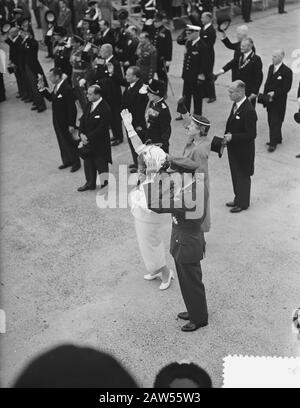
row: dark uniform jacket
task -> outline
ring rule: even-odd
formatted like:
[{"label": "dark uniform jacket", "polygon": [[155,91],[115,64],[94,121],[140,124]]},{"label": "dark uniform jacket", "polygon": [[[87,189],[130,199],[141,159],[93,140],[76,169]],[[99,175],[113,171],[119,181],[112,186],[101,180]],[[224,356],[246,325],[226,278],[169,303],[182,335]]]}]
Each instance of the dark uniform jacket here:
[{"label": "dark uniform jacket", "polygon": [[61,68],[62,72],[65,73],[70,79],[72,71],[72,67],[70,63],[70,57],[72,49],[70,49],[72,48],[67,46],[67,40],[65,39],[59,43],[55,45],[54,50],[54,66],[60,68]]},{"label": "dark uniform jacket", "polygon": [[43,71],[43,69],[38,59],[38,48],[39,50],[38,42],[33,38],[28,37],[23,44],[24,52],[24,61],[25,65],[27,65],[31,71],[31,72],[37,76],[39,74],[43,75],[45,85],[47,85],[47,81]]},{"label": "dark uniform jacket", "polygon": [[77,111],[75,103],[75,100],[72,88],[66,79],[64,80],[58,89],[56,93],[45,90],[41,91],[41,92],[45,98],[52,102],[52,113],[54,126],[57,131],[58,128],[60,132],[64,133],[68,133],[68,127],[70,126],[75,127],[76,121]]},{"label": "dark uniform jacket", "polygon": [[164,26],[162,26],[158,28],[153,27],[153,32],[149,34],[151,35],[151,40],[152,44],[156,47],[157,53],[157,57],[158,61],[162,59],[163,59],[170,62],[172,59],[172,38],[170,30]]},{"label": "dark uniform jacket", "polygon": [[122,109],[128,109],[132,116],[132,123],[134,128],[141,127],[142,129],[146,129],[145,112],[148,102],[148,98],[147,94],[140,93],[140,90],[143,85],[142,79],[139,79],[134,85],[133,87],[127,87],[124,92],[122,98]]},{"label": "dark uniform jacket", "polygon": [[162,149],[167,152],[169,147],[169,139],[171,135],[171,117],[169,109],[163,98],[156,102],[151,102],[148,110],[146,114],[147,120],[149,126],[146,132],[146,140],[151,139],[152,143],[162,143]]},{"label": "dark uniform jacket", "polygon": [[285,112],[286,111],[287,95],[291,88],[292,84],[292,76],[293,78],[292,70],[284,64],[282,63],[274,75],[274,65],[270,65],[266,82],[264,88],[264,94],[273,91],[275,92],[273,100],[267,107],[268,111],[276,112],[281,119],[284,120]]},{"label": "dark uniform jacket", "polygon": [[94,111],[91,112],[91,103],[88,104],[80,120],[80,124],[79,129],[80,133],[85,134],[91,147],[92,151],[95,156],[100,156],[106,161],[112,163],[111,152],[110,135],[109,130],[111,119],[111,111],[109,106],[103,98]]},{"label": "dark uniform jacket", "polygon": [[[157,213],[171,213],[173,222],[170,244],[170,252],[176,262],[183,264],[190,264],[199,263],[205,251],[205,244],[204,235],[201,229],[201,225],[204,219],[205,207],[207,200],[206,194],[203,183],[203,189],[196,189],[196,182],[194,182],[190,188],[185,190],[185,194],[181,195],[180,201],[176,200],[175,190],[170,179],[171,176],[167,173],[161,173],[160,176],[155,178],[153,183],[143,186],[147,200],[148,208]],[[200,193],[200,197],[196,195],[196,191]],[[158,183],[161,178],[163,183]],[[180,173],[176,173],[177,178]],[[201,204],[199,200],[203,200]]]},{"label": "dark uniform jacket", "polygon": [[183,69],[182,74],[182,79],[189,82],[196,82],[198,75],[204,73],[205,67],[204,69],[205,49],[205,44],[203,44],[203,40],[199,39],[193,46],[191,39],[186,42],[186,51],[184,57]]},{"label": "dark uniform jacket", "polygon": [[213,71],[213,69],[215,58],[214,46],[216,39],[216,32],[213,26],[211,25],[206,29],[202,28],[200,32],[200,38],[202,39],[206,46],[206,58],[203,59],[204,70],[207,74]]},{"label": "dark uniform jacket", "polygon": [[108,71],[107,66],[104,60],[99,59],[99,64],[96,64],[92,70],[87,74],[87,81],[91,84],[98,84],[102,89],[102,93],[104,98],[112,109],[120,109],[122,96],[121,87],[124,83],[124,80],[119,61],[113,56],[109,61],[114,67],[114,71],[111,77]]},{"label": "dark uniform jacket", "polygon": [[233,114],[233,109],[227,121],[225,133],[232,133],[232,140],[227,145],[228,151],[230,151],[234,156],[240,167],[246,175],[254,175],[255,145],[257,116],[255,110],[249,100],[246,98],[235,114]]},{"label": "dark uniform jacket", "polygon": [[233,81],[237,80],[241,80],[245,83],[246,87],[246,94],[247,98],[252,93],[256,95],[259,93],[259,89],[262,83],[263,77],[262,67],[262,63],[261,58],[252,51],[247,57],[245,62],[243,62],[243,54],[239,54],[239,57],[234,58],[223,67],[223,70],[226,72],[232,68]]}]

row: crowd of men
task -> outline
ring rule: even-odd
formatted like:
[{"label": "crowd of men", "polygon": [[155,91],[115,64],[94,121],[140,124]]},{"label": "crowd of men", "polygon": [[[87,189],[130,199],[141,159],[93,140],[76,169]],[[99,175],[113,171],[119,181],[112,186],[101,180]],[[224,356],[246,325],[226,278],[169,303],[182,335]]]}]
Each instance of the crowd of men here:
[{"label": "crowd of men", "polygon": [[[76,34],[71,35],[73,24],[68,28],[54,12],[48,9],[44,17],[48,24],[45,39],[48,49],[48,57],[53,59],[53,69],[49,80],[55,85],[52,93],[46,92],[47,80],[38,58],[38,45],[27,11],[23,7],[12,8],[8,27],[4,34],[5,41],[9,46],[9,71],[15,74],[18,90],[18,97],[26,103],[32,103],[31,110],[41,113],[46,109],[45,98],[53,102],[53,124],[57,137],[62,160],[61,169],[71,166],[72,173],[80,168],[80,150],[77,145],[82,143],[86,183],[79,191],[96,188],[96,172],[102,174],[108,172],[108,164],[112,162],[110,146],[117,146],[123,142],[123,130],[120,113],[122,109],[128,109],[133,115],[134,125],[143,141],[150,139],[153,143],[158,143],[168,153],[171,130],[171,117],[169,109],[165,101],[168,87],[168,72],[172,59],[172,35],[166,24],[166,15],[156,11],[151,20],[146,20],[141,31],[137,26],[129,24],[127,10],[123,9],[118,14],[118,25],[113,30],[109,20],[103,19],[97,0],[88,0],[88,7],[76,25]],[[193,98],[194,114],[201,115],[203,98],[208,98],[207,103],[216,102],[215,82],[219,76],[231,71],[233,81],[241,80],[245,85],[245,95],[254,108],[258,99],[267,109],[269,129],[268,151],[273,153],[282,141],[281,129],[285,114],[287,96],[292,84],[292,72],[283,62],[284,54],[282,50],[275,50],[262,96],[259,92],[263,81],[263,70],[261,58],[256,54],[254,42],[248,35],[248,26],[239,26],[237,30],[237,42],[231,42],[219,25],[223,44],[234,51],[233,57],[219,72],[214,73],[216,30],[213,24],[212,12],[202,12],[199,24],[189,24],[176,41],[185,47],[182,75],[185,104],[189,112]],[[90,143],[97,153],[94,160],[88,160],[86,151],[89,137],[85,137],[90,127],[105,135],[100,142],[90,135]],[[129,140],[133,161],[130,171],[137,172],[137,156]],[[67,0],[60,0],[60,9],[65,10]],[[84,113],[78,126],[77,119],[79,109]],[[91,115],[95,110],[98,114],[93,125]],[[103,180],[102,187],[107,186],[107,180]],[[110,141],[109,128],[113,136]],[[180,114],[175,120],[183,119]],[[79,137],[76,131],[79,126]]]}]

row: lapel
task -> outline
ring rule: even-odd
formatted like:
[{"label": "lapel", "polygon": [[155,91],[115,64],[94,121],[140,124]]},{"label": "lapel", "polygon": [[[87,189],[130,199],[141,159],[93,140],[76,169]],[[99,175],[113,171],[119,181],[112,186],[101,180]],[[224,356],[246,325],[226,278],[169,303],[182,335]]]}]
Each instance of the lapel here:
[{"label": "lapel", "polygon": [[242,112],[245,107],[247,101],[247,97],[245,100],[239,107],[235,113],[234,115],[233,112],[233,106],[228,120],[228,124],[232,122],[238,115]]},{"label": "lapel", "polygon": [[274,75],[274,65],[272,65],[272,69],[273,69],[272,75],[273,79],[277,79],[280,75],[282,76],[283,63],[275,73]]},{"label": "lapel", "polygon": [[58,97],[58,95],[62,95],[62,94],[64,90],[65,85],[66,87],[66,80],[64,80],[61,84],[59,88],[56,93],[55,95],[54,90],[53,91],[54,98],[57,99]]},{"label": "lapel", "polygon": [[93,104],[90,104],[88,112],[89,112],[88,114],[91,119],[92,117],[97,115],[98,113],[99,115],[99,112],[103,99],[102,99],[97,106],[93,111],[91,111],[92,105]]}]

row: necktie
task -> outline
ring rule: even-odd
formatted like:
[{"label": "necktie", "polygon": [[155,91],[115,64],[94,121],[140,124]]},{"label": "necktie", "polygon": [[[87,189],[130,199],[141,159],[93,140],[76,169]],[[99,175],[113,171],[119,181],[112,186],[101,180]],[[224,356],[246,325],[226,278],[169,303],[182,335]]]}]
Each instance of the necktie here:
[{"label": "necktie", "polygon": [[233,116],[235,114],[238,108],[237,104],[235,103],[234,102],[233,109]]}]

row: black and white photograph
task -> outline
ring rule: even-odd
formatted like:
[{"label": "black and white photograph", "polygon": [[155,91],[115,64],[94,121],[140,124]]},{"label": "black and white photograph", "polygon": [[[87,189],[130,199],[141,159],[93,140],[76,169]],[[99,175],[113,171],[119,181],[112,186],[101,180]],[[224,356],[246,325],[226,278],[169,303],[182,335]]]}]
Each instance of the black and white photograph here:
[{"label": "black and white photograph", "polygon": [[[0,0],[0,348],[0,388],[95,388],[98,405],[140,406],[146,403],[200,403],[200,392],[182,388],[300,388],[300,0]],[[133,391],[116,392],[120,388],[149,390],[138,395]]]}]

